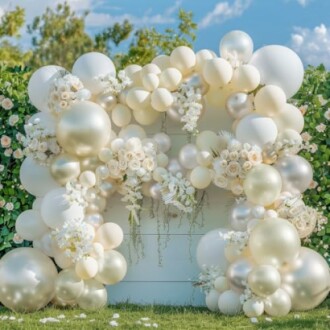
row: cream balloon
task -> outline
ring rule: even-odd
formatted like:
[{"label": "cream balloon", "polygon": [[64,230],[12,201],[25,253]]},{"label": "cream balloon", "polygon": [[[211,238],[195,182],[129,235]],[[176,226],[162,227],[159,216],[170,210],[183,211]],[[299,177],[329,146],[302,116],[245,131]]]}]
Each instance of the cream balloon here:
[{"label": "cream balloon", "polygon": [[215,132],[206,130],[199,133],[196,138],[196,144],[199,149],[203,151],[207,151],[211,153],[214,151],[219,151],[221,148],[221,139]]},{"label": "cream balloon", "polygon": [[76,262],[75,267],[75,271],[78,277],[84,280],[94,278],[98,271],[98,264],[96,260],[94,258],[90,257],[85,257]]},{"label": "cream balloon", "polygon": [[143,66],[140,72],[140,74],[141,80],[143,76],[148,74],[150,73],[154,74],[159,75],[161,72],[160,68],[154,63],[150,63]]},{"label": "cream balloon", "polygon": [[270,85],[268,84],[279,86],[285,92],[287,99],[293,96],[298,90],[303,82],[304,72],[304,68],[300,59],[296,53],[290,49],[286,47],[278,45],[270,45],[261,48],[254,53],[249,63],[255,66],[259,70],[261,78],[261,84],[264,85]]},{"label": "cream balloon", "polygon": [[164,153],[158,153],[156,159],[157,157],[157,165],[160,167],[166,168],[167,164],[168,166],[169,160],[168,156]]},{"label": "cream balloon", "polygon": [[116,70],[114,65],[110,58],[105,55],[101,53],[95,52],[90,52],[84,54],[77,59],[74,64],[72,69],[72,73],[78,77],[83,83],[86,88],[90,90],[93,94],[97,94],[101,92],[104,88],[101,81],[97,80],[98,76],[104,76],[109,75],[116,76]]},{"label": "cream balloon", "polygon": [[32,241],[41,238],[44,234],[48,232],[48,228],[43,221],[39,212],[32,210],[28,210],[21,213],[18,217],[15,223],[16,232],[25,240]]},{"label": "cream balloon", "polygon": [[47,231],[42,237],[38,239],[33,241],[33,248],[38,249],[46,255],[50,257],[54,257],[56,255],[54,254],[55,248],[54,250],[55,244],[53,238],[52,232],[51,231]]},{"label": "cream balloon", "polygon": [[278,134],[278,130],[274,120],[268,117],[264,117],[256,114],[249,114],[241,119],[238,124],[236,128],[236,135],[237,139],[243,143],[248,143],[252,145],[256,145],[262,148],[266,143],[274,143]]},{"label": "cream balloon", "polygon": [[32,205],[32,209],[36,211],[40,211],[42,200],[44,198],[40,197],[37,197],[34,201]]},{"label": "cream balloon", "polygon": [[50,166],[50,170],[53,177],[60,185],[64,185],[68,182],[78,177],[80,173],[80,163],[78,158],[69,154],[60,154],[53,159]]},{"label": "cream balloon", "polygon": [[53,262],[38,249],[26,248],[17,248],[4,255],[0,260],[0,300],[3,305],[15,312],[31,312],[36,311],[46,306],[54,298],[55,283],[57,275],[57,271]]},{"label": "cream balloon", "polygon": [[264,303],[262,300],[258,300],[253,298],[248,300],[243,304],[243,309],[244,313],[246,316],[251,318],[253,317],[257,317],[261,316],[264,312]]},{"label": "cream balloon", "polygon": [[254,293],[258,296],[262,297],[266,297],[272,294],[280,287],[281,283],[281,277],[279,272],[274,266],[270,265],[261,265],[254,267],[248,275],[248,282],[249,286]]},{"label": "cream balloon", "polygon": [[291,104],[286,104],[283,109],[280,113],[273,117],[273,119],[277,127],[279,132],[282,132],[287,129],[292,129],[300,133],[302,132],[304,125],[304,118],[302,114],[299,109]]},{"label": "cream balloon", "polygon": [[282,180],[280,175],[278,171],[270,165],[260,164],[250,170],[247,174],[243,184],[243,188],[249,202],[258,205],[266,206],[272,204],[279,196],[281,192],[282,186]]},{"label": "cream balloon", "polygon": [[210,50],[206,49],[202,49],[196,53],[196,62],[195,71],[201,74],[203,71],[203,70],[205,63],[207,60],[215,58],[215,57],[214,53]]},{"label": "cream balloon", "polygon": [[243,253],[242,249],[240,245],[236,243],[229,243],[225,248],[225,255],[227,259],[230,263],[232,263],[241,258]]},{"label": "cream balloon", "polygon": [[246,287],[247,279],[249,274],[253,268],[254,267],[254,263],[251,259],[247,258],[241,258],[234,262],[229,265],[228,269],[226,274],[230,288],[235,291],[238,292],[242,293]]},{"label": "cream balloon", "polygon": [[243,31],[237,30],[233,30],[226,34],[221,40],[219,48],[220,53],[221,57],[226,59],[237,60],[240,62],[247,62],[251,58],[253,51],[253,42],[251,38],[248,34]]},{"label": "cream balloon", "polygon": [[275,85],[266,85],[259,90],[256,94],[254,99],[255,109],[256,107],[256,112],[262,115],[271,117],[276,115],[283,111],[286,104],[286,96],[282,89]]},{"label": "cream balloon", "polygon": [[151,100],[150,96],[150,92],[140,87],[136,87],[132,88],[128,91],[126,101],[128,106],[133,110],[142,110],[148,106],[150,106],[150,102]]},{"label": "cream balloon", "polygon": [[44,128],[42,129],[48,130],[51,134],[55,133],[56,127],[56,122],[54,116],[47,112],[38,112],[33,115],[32,115],[28,121],[28,124],[35,124],[37,123],[39,127]]},{"label": "cream balloon", "polygon": [[62,300],[66,301],[70,301],[74,300],[79,297],[82,293],[84,287],[84,283],[82,279],[79,277],[77,275],[73,269],[66,269],[61,271],[58,275],[57,280],[56,278],[55,291],[56,297]]},{"label": "cream balloon", "polygon": [[281,288],[278,289],[278,290],[266,299],[264,303],[265,307],[265,311],[268,315],[278,317],[287,315],[290,312],[291,308],[291,300],[289,295],[286,291]]},{"label": "cream balloon", "polygon": [[154,110],[150,105],[143,110],[139,110],[133,111],[133,115],[135,120],[141,125],[142,125],[146,126],[151,125],[156,122],[156,120],[160,117],[160,113],[159,112]]},{"label": "cream balloon", "polygon": [[206,167],[201,166],[197,166],[191,171],[190,176],[190,181],[193,186],[198,189],[203,189],[207,188],[210,184],[212,180],[212,178],[210,170]]},{"label": "cream balloon", "polygon": [[49,66],[44,66],[35,71],[32,75],[29,81],[28,86],[28,93],[31,103],[40,111],[49,111],[48,102],[49,95],[50,89],[54,80],[66,74],[67,73],[65,69],[59,66],[51,65],[47,65]]},{"label": "cream balloon", "polygon": [[102,244],[105,250],[108,250],[113,249],[117,247],[122,243],[123,239],[124,236],[123,231],[119,225],[115,223],[109,222],[100,226],[96,232],[95,241]]},{"label": "cream balloon", "polygon": [[116,126],[121,127],[127,126],[131,121],[132,116],[131,115],[131,110],[126,106],[121,104],[117,104],[112,111],[111,116],[112,121]]},{"label": "cream balloon", "polygon": [[151,92],[152,91],[159,87],[160,81],[160,80],[157,74],[153,73],[146,73],[148,74],[143,74],[141,79],[143,86],[146,90]]},{"label": "cream balloon", "polygon": [[203,68],[203,77],[208,84],[213,87],[223,87],[230,82],[231,78],[232,80],[233,71],[232,67],[229,62],[221,58],[215,58],[206,61]]},{"label": "cream balloon", "polygon": [[121,129],[118,135],[118,137],[124,139],[122,140],[127,140],[131,138],[132,137],[136,137],[142,140],[147,137],[145,130],[140,126],[139,125],[131,124]]},{"label": "cream balloon", "polygon": [[220,294],[215,290],[213,289],[211,289],[210,292],[207,293],[205,299],[205,303],[207,307],[210,311],[215,312],[219,311],[218,302]]},{"label": "cream balloon", "polygon": [[[97,156],[89,156],[91,157],[86,157],[80,158],[80,166],[81,172],[88,171],[95,171],[97,167],[101,165],[102,164]],[[103,149],[102,147],[101,150]]]},{"label": "cream balloon", "polygon": [[171,65],[170,61],[170,57],[167,55],[160,55],[156,57],[152,60],[152,63],[157,65],[161,71],[163,71],[170,67]]},{"label": "cream balloon", "polygon": [[90,171],[84,171],[80,174],[79,178],[79,182],[86,188],[90,188],[94,186],[95,186],[96,182],[96,177],[94,172]]},{"label": "cream balloon", "polygon": [[103,93],[97,96],[96,101],[103,109],[109,113],[110,112],[113,110],[117,103],[117,97],[110,92],[105,92],[107,93]]},{"label": "cream balloon", "polygon": [[141,79],[140,72],[142,68],[140,65],[132,64],[133,65],[128,65],[124,70],[127,76],[132,80],[133,84],[133,86],[141,86],[142,84]]},{"label": "cream balloon", "polygon": [[196,158],[198,165],[205,166],[207,167],[210,166],[213,160],[213,158],[212,154],[208,151],[202,150],[203,151],[198,151]]},{"label": "cream balloon", "polygon": [[197,147],[193,144],[185,144],[181,149],[179,153],[179,160],[182,166],[187,169],[193,169],[198,166],[197,159],[197,155],[198,151]]},{"label": "cream balloon", "polygon": [[248,245],[252,256],[258,264],[263,264],[272,265],[275,267],[279,267],[292,262],[297,258],[300,250],[300,239],[296,229],[289,221],[278,218],[268,218],[256,225],[251,232]]},{"label": "cream balloon", "polygon": [[151,105],[156,111],[163,112],[167,110],[173,103],[174,99],[170,91],[165,88],[157,88],[152,92],[151,97]]},{"label": "cream balloon", "polygon": [[171,147],[171,139],[166,133],[160,132],[162,133],[157,133],[153,136],[153,140],[155,140],[157,144],[158,148],[159,151],[165,153],[169,151]]},{"label": "cream balloon", "polygon": [[228,97],[226,104],[226,108],[229,114],[230,115],[235,119],[239,119],[253,111],[253,106],[252,101],[249,95],[245,93],[234,93]]},{"label": "cream balloon", "polygon": [[88,280],[84,281],[84,288],[82,294],[78,297],[76,301],[80,308],[87,310],[98,310],[101,308],[105,307],[107,304],[108,299],[106,287],[96,280],[92,279]]},{"label": "cream balloon", "polygon": [[303,311],[310,310],[318,306],[328,295],[330,291],[330,278],[329,267],[326,261],[319,253],[308,248],[303,247],[300,249],[299,256],[294,261],[286,265],[280,269],[282,277],[282,288],[290,295],[292,302],[292,309],[298,311]]},{"label": "cream balloon", "polygon": [[175,91],[179,86],[182,80],[182,74],[178,69],[171,67],[169,67],[162,71],[160,75],[160,87],[164,87],[170,91]]},{"label": "cream balloon", "polygon": [[127,264],[125,259],[123,255],[117,251],[113,250],[109,250],[104,252],[104,257],[98,260],[98,272],[95,279],[101,283],[111,285],[120,282],[125,277],[127,270]]},{"label": "cream balloon", "polygon": [[59,249],[60,248],[56,247],[54,249],[54,260],[58,267],[65,269],[72,268],[74,265],[72,259],[66,255],[64,251]]},{"label": "cream balloon", "polygon": [[220,312],[226,315],[232,316],[240,313],[242,309],[242,306],[240,300],[240,294],[236,292],[231,290],[227,290],[221,294],[218,301],[218,305]]},{"label": "cream balloon", "polygon": [[46,194],[42,202],[40,212],[45,224],[51,228],[58,228],[62,226],[66,222],[75,219],[83,219],[84,215],[84,210],[82,206],[74,203],[71,205],[66,196],[67,193],[65,188],[59,188],[51,191]]},{"label": "cream balloon", "polygon": [[36,162],[32,157],[28,156],[29,157],[25,158],[20,168],[20,179],[21,183],[25,190],[26,190],[31,194],[37,197],[42,197],[48,192],[54,189],[59,187],[59,185],[52,176],[48,167],[47,166],[43,166]]},{"label": "cream balloon", "polygon": [[193,70],[196,63],[196,56],[193,50],[190,48],[186,46],[179,46],[173,50],[170,56],[170,61],[171,65],[181,71],[182,74],[185,75],[189,74]]},{"label": "cream balloon", "polygon": [[227,279],[225,276],[220,276],[216,278],[214,282],[214,287],[217,291],[219,293],[223,293],[225,291],[230,289],[228,280]]},{"label": "cream balloon", "polygon": [[77,156],[88,156],[97,155],[101,148],[105,146],[110,138],[111,130],[111,123],[109,117],[102,107],[92,102],[84,101],[82,102],[77,102],[72,105],[69,111],[64,112],[61,116],[57,125],[57,138],[59,143],[67,152]]},{"label": "cream balloon", "polygon": [[234,89],[235,90],[248,93],[254,90],[259,86],[260,82],[260,76],[259,72],[254,66],[247,64],[238,67],[234,70],[231,82],[230,82]]}]

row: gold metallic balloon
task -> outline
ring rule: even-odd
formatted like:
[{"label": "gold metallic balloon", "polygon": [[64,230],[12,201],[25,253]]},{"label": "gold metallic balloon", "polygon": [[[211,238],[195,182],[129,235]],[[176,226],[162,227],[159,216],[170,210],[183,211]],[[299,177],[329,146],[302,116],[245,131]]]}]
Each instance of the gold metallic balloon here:
[{"label": "gold metallic balloon", "polygon": [[96,101],[100,106],[108,112],[110,112],[116,106],[117,102],[117,98],[111,93],[104,93],[97,96]]},{"label": "gold metallic balloon", "polygon": [[67,154],[61,154],[56,157],[53,160],[50,167],[50,170],[53,177],[59,184],[64,185],[71,180],[76,178],[79,176],[80,172],[80,165],[79,160],[77,157]]},{"label": "gold metallic balloon", "polygon": [[44,307],[53,299],[55,292],[55,283],[57,276],[57,271],[53,262],[44,254],[40,250],[31,248],[16,248],[5,255],[0,261],[0,300],[3,305],[16,312],[31,312],[36,311]]},{"label": "gold metallic balloon", "polygon": [[77,304],[82,308],[88,310],[96,310],[104,307],[107,303],[107,291],[105,287],[101,283],[96,280],[92,279],[89,279],[84,281],[84,288],[82,293],[77,299]]},{"label": "gold metallic balloon", "polygon": [[325,259],[318,253],[308,248],[302,247],[300,251],[298,258],[279,270],[282,274],[282,286],[288,293],[291,297],[292,303],[292,309],[298,311],[303,311],[312,309],[319,305],[326,298],[330,291],[330,276],[329,267]]},{"label": "gold metallic balloon", "polygon": [[65,269],[60,272],[56,281],[55,291],[56,295],[57,298],[64,301],[70,301],[74,300],[79,297],[82,293],[84,286],[83,280],[77,276],[76,272],[72,269]]},{"label": "gold metallic balloon", "polygon": [[265,299],[264,303],[265,311],[268,315],[272,316],[276,316],[278,317],[287,315],[290,312],[291,308],[291,300],[289,295],[284,289],[280,288],[279,288],[271,295]]},{"label": "gold metallic balloon", "polygon": [[106,145],[109,140],[111,132],[111,123],[108,114],[98,105],[92,102],[86,101],[77,102],[67,111],[62,114],[57,125],[56,133],[59,144],[69,153],[78,156],[83,157],[97,155],[102,148]]}]

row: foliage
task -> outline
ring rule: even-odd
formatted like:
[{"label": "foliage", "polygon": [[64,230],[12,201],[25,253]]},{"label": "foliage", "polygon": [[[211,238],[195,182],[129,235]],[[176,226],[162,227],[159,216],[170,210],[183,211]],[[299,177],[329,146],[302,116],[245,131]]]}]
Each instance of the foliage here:
[{"label": "foliage", "polygon": [[19,246],[13,243],[13,239],[15,228],[15,222],[19,214],[25,210],[31,208],[33,198],[22,188],[19,178],[20,167],[23,159],[22,148],[20,140],[21,135],[24,131],[23,127],[25,122],[26,116],[32,114],[35,110],[29,102],[27,92],[27,86],[29,71],[18,68],[11,69],[7,67],[0,67],[0,109],[1,113],[0,120],[0,135],[1,143],[0,147],[1,151],[0,158],[0,238],[0,256],[8,249]]},{"label": "foliage", "polygon": [[295,97],[298,105],[305,114],[305,122],[304,131],[302,135],[306,146],[300,154],[309,161],[313,167],[314,173],[314,186],[303,194],[305,203],[321,211],[328,218],[328,223],[323,230],[312,236],[312,237],[304,243],[309,247],[320,252],[326,258],[330,264],[330,172],[330,72],[326,71],[325,66],[321,65],[318,67],[308,67],[305,74],[304,82],[299,92]]}]

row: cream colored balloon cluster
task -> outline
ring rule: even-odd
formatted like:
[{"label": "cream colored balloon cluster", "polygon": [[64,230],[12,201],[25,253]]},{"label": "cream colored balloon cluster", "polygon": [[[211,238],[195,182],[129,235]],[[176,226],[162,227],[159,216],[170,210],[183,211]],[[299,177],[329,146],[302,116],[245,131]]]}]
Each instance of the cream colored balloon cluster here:
[{"label": "cream colored balloon cluster", "polygon": [[[293,51],[283,46],[266,46],[253,53],[252,39],[244,32],[234,31],[224,36],[220,44],[220,57],[210,50],[194,51],[184,46],[174,49],[169,56],[161,55],[145,66],[130,65],[117,74],[111,60],[101,53],[87,53],[76,60],[71,73],[58,66],[44,66],[31,76],[28,90],[31,101],[40,112],[31,117],[26,124],[25,155],[20,174],[22,184],[28,192],[36,197],[32,210],[24,211],[17,220],[16,231],[23,239],[33,241],[33,248],[14,249],[0,260],[0,302],[16,311],[32,311],[43,307],[51,300],[60,305],[77,305],[87,309],[99,308],[107,304],[107,292],[104,285],[111,285],[123,280],[127,270],[125,258],[116,249],[124,239],[121,227],[103,218],[103,212],[114,194],[119,194],[130,214],[131,225],[139,225],[143,198],[159,199],[185,213],[192,213],[198,204],[196,194],[212,184],[231,191],[239,200],[230,213],[230,224],[233,230],[215,230],[202,239],[197,250],[197,261],[205,273],[203,283],[207,283],[207,307],[231,315],[241,310],[240,295],[246,290],[243,300],[245,314],[257,316],[265,311],[271,315],[282,315],[301,304],[303,309],[315,307],[327,295],[329,284],[329,273],[325,261],[319,256],[312,258],[314,252],[301,248],[300,240],[322,224],[318,213],[304,205],[301,195],[312,182],[312,169],[307,161],[296,155],[300,148],[303,117],[299,110],[286,101],[300,88],[304,71],[301,61]],[[209,108],[226,113],[232,122],[232,132],[224,132],[219,121],[219,133],[198,129],[199,120]],[[169,159],[168,154],[172,140],[165,129],[172,122],[180,123],[192,142],[182,146],[177,158]],[[149,137],[142,126],[150,126],[157,121],[162,120],[163,131]],[[58,274],[51,259],[62,269]]]}]

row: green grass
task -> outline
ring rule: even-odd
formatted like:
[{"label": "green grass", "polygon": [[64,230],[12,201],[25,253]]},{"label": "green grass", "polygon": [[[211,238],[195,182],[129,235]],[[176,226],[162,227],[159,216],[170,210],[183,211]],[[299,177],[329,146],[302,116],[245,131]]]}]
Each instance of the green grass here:
[{"label": "green grass", "polygon": [[[140,306],[128,304],[117,305],[96,311],[85,311],[77,308],[71,309],[61,309],[49,307],[37,312],[29,314],[14,313],[4,308],[0,308],[0,329],[22,329],[26,330],[45,329],[77,329],[81,330],[88,329],[105,329],[116,328],[109,325],[114,313],[118,313],[121,316],[116,320],[119,324],[118,328],[125,329],[146,329],[144,324],[139,325],[135,323],[145,316],[151,319],[142,323],[151,323],[151,329],[156,329],[152,327],[153,323],[158,323],[158,329],[200,329],[204,330],[213,329],[288,329],[330,329],[330,300],[327,300],[318,308],[312,311],[306,312],[294,312],[285,317],[279,318],[271,318],[272,322],[266,320],[266,316],[258,317],[258,324],[253,324],[250,319],[242,315],[234,317],[228,317],[218,314],[210,312],[204,308],[184,307],[154,306]],[[66,316],[58,323],[51,323],[41,324],[40,319],[48,317],[57,317],[62,314]],[[4,316],[14,316],[16,320],[1,320]],[[86,318],[76,318],[82,313],[86,314]],[[21,323],[17,322],[20,318],[24,319]]]}]

